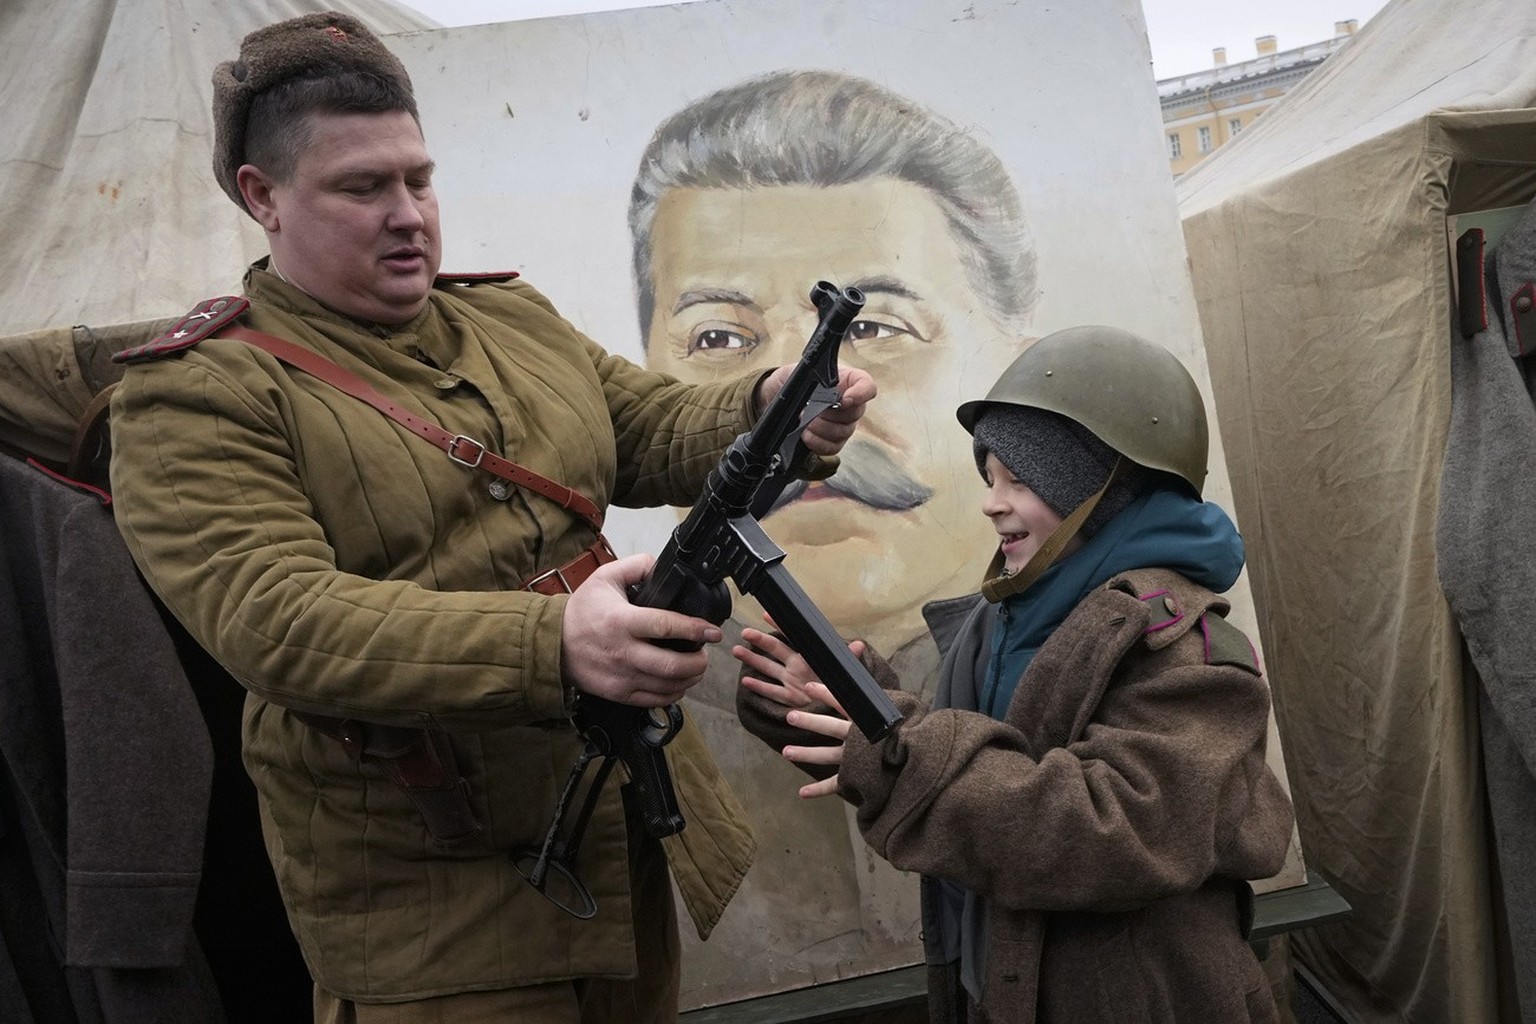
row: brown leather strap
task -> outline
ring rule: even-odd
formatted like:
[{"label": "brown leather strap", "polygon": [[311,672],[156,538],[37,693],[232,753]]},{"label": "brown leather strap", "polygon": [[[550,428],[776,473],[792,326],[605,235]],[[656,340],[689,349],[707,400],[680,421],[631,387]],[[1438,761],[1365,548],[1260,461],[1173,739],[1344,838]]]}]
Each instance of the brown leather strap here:
[{"label": "brown leather strap", "polygon": [[414,414],[381,394],[360,377],[307,349],[271,335],[235,324],[218,331],[218,336],[235,338],[244,341],[364,402],[447,453],[451,459],[472,469],[479,469],[540,494],[582,517],[600,533],[604,516],[595,503],[573,490],[497,455],[480,442],[466,436],[453,434],[441,427]]},{"label": "brown leather strap", "polygon": [[523,584],[524,589],[547,595],[571,593],[601,565],[615,560],[616,556],[605,538],[600,534],[595,542],[574,559],[562,566],[536,575]]},{"label": "brown leather strap", "polygon": [[[547,595],[571,593],[599,566],[617,558],[601,531],[603,516],[595,504],[579,493],[490,452],[479,442],[422,419],[383,396],[361,378],[313,352],[273,336],[235,324],[217,332],[248,343],[366,403],[472,469],[481,469],[546,497],[581,516],[598,532],[597,540],[572,561],[525,581],[524,589]],[[294,711],[299,720],[338,741],[356,762],[377,764],[413,802],[431,834],[441,842],[451,842],[477,835],[482,830],[469,802],[469,783],[459,773],[448,736],[435,729],[392,727]]]},{"label": "brown leather strap", "polygon": [[119,382],[114,381],[109,383],[94,396],[81,415],[71,445],[71,453],[65,471],[70,478],[77,480],[105,483],[105,457],[108,453],[109,435],[107,431],[110,400]]}]

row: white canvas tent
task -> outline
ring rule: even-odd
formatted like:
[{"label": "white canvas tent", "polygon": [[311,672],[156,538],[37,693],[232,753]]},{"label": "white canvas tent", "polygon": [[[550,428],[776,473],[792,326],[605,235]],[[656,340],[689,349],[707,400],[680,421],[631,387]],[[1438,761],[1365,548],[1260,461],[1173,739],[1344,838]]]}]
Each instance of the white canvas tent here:
[{"label": "white canvas tent", "polygon": [[[1350,43],[1240,137],[1178,182],[1180,208],[1238,512],[1251,545],[1250,571],[1307,858],[1355,908],[1350,920],[1306,933],[1295,944],[1300,958],[1359,1021],[1514,1021],[1515,979],[1532,972],[1531,948],[1509,942],[1503,916],[1528,929],[1532,906],[1499,886],[1527,875],[1530,860],[1497,862],[1486,795],[1478,697],[1505,697],[1466,651],[1457,615],[1441,590],[1446,552],[1437,548],[1436,524],[1463,496],[1440,489],[1452,401],[1451,349],[1455,308],[1447,241],[1448,217],[1529,203],[1536,187],[1536,8],[1528,0],[1395,0]],[[1533,561],[1529,540],[1505,553],[1516,563]],[[1533,747],[1505,767],[1529,774]]]},{"label": "white canvas tent", "polygon": [[223,5],[207,0],[8,0],[0,9],[0,209],[8,244],[0,250],[0,335],[79,323],[102,325],[178,314],[201,297],[237,289],[245,264],[266,251],[259,229],[219,191],[211,176],[211,70],[218,62],[232,58],[245,34],[265,24],[313,11],[336,10],[355,15],[382,34],[434,26],[433,21],[386,0],[260,0]]},{"label": "white canvas tent", "polygon": [[[245,34],[263,25],[310,12],[337,10],[357,16],[381,34],[433,27],[437,23],[388,0],[251,0],[229,5],[200,0],[8,0],[0,6],[0,213],[6,244],[0,248],[0,336],[83,325],[98,329],[177,316],[203,298],[237,291],[246,265],[267,250],[259,228],[220,191],[211,174],[211,71],[218,62],[234,57]],[[56,402],[21,411],[0,409],[0,438],[47,446],[47,435],[68,434],[95,390],[76,376],[50,381]],[[0,353],[0,375],[22,374],[24,366]],[[91,356],[82,350],[81,365],[90,373]]]}]

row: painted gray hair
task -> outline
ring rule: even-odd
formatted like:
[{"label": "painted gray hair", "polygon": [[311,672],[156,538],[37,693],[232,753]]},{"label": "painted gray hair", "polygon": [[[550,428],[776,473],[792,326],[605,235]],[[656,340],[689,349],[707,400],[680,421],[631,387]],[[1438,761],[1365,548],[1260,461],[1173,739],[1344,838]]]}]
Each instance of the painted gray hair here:
[{"label": "painted gray hair", "polygon": [[1022,335],[1030,324],[1037,293],[1035,251],[1016,189],[1000,160],[990,149],[949,120],[869,80],[837,72],[804,70],[774,72],[715,92],[675,113],[659,126],[643,154],[631,194],[629,222],[633,244],[633,268],[642,338],[648,335],[656,301],[650,271],[653,226],[659,201],[675,188],[748,188],[779,185],[833,186],[886,177],[907,181],[927,190],[937,202],[956,241],[967,280],[998,321],[1012,333]]}]

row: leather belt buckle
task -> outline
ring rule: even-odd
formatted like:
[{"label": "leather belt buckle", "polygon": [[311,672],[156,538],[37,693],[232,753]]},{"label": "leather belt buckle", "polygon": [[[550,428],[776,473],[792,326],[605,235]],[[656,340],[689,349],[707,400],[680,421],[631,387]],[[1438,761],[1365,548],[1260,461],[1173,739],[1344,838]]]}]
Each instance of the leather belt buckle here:
[{"label": "leather belt buckle", "polygon": [[525,585],[525,589],[547,594],[570,593],[574,590],[567,578],[564,570],[569,566],[560,566],[542,573],[528,581]]},{"label": "leather belt buckle", "polygon": [[572,593],[601,565],[616,560],[616,556],[605,536],[599,534],[596,541],[575,558],[561,566],[539,574],[523,584],[523,589],[551,596],[563,593]]},{"label": "leather belt buckle", "polygon": [[[486,454],[487,450],[485,445],[465,435],[460,434],[453,437],[446,447],[446,451],[451,459],[471,469],[478,468]],[[459,451],[463,446],[472,449],[472,454],[468,456],[460,455]]]}]

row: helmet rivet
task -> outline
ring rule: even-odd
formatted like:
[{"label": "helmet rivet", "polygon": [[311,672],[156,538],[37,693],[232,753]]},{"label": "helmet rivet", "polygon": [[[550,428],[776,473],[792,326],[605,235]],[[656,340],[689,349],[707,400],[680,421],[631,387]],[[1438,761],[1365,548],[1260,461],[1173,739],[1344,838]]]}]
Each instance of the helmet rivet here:
[{"label": "helmet rivet", "polygon": [[1045,372],[1045,376],[1049,377],[1053,375],[1053,371],[1051,370],[1046,370]]},{"label": "helmet rivet", "polygon": [[1153,424],[1157,424],[1159,422],[1159,418],[1155,416],[1151,418]]}]

